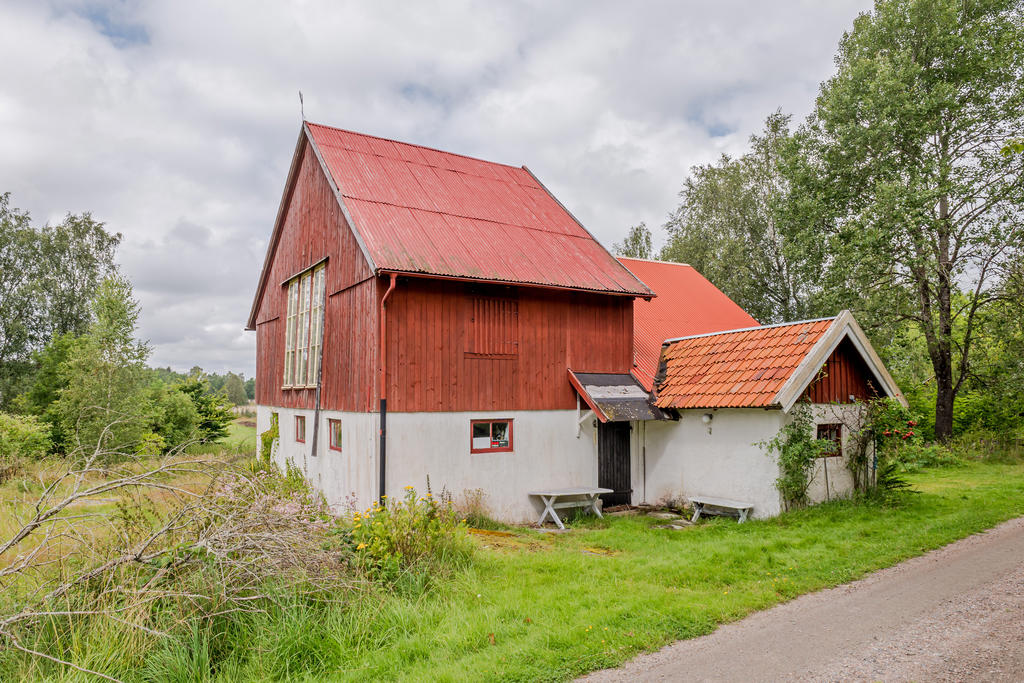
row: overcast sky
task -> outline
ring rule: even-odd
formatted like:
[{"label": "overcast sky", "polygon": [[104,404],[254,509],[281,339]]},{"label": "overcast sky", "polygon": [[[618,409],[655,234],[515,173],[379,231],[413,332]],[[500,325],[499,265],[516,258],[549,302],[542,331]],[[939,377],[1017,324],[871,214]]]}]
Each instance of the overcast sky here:
[{"label": "overcast sky", "polygon": [[140,336],[153,344],[152,364],[254,372],[255,333],[242,332],[301,122],[297,91],[303,90],[308,120],[517,165],[527,164],[606,247],[621,239],[629,226],[645,220],[657,237],[689,167],[743,150],[749,135],[778,107],[801,118],[810,111],[820,82],[831,74],[837,43],[867,0],[744,2],[514,2],[455,0],[448,2],[221,2],[180,0],[164,2],[3,1],[0,5],[0,187],[39,224],[86,210],[125,236],[118,257],[143,306]]}]

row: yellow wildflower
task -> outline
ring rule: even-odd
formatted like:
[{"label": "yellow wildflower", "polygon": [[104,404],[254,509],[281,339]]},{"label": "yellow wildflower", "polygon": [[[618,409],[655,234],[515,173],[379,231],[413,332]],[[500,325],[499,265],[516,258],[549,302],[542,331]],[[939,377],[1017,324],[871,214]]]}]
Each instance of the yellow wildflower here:
[{"label": "yellow wildflower", "polygon": [[361,543],[357,546],[357,550],[361,550],[367,547],[365,543]]}]

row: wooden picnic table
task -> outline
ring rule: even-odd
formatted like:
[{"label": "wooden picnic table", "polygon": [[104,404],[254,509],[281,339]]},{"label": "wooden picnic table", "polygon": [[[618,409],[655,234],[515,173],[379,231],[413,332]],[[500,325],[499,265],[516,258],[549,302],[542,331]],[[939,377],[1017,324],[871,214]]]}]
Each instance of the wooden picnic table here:
[{"label": "wooden picnic table", "polygon": [[691,496],[690,500],[694,507],[694,514],[692,520],[695,523],[704,513],[713,514],[713,512],[705,509],[707,506],[720,509],[735,510],[738,514],[738,523],[745,522],[754,505],[750,503],[728,499],[705,496]]},{"label": "wooden picnic table", "polygon": [[541,527],[549,516],[559,529],[565,528],[556,510],[577,507],[591,510],[599,519],[603,517],[598,503],[600,494],[613,493],[612,489],[596,487],[569,487],[531,491],[528,495],[540,497],[545,507],[538,522]]}]

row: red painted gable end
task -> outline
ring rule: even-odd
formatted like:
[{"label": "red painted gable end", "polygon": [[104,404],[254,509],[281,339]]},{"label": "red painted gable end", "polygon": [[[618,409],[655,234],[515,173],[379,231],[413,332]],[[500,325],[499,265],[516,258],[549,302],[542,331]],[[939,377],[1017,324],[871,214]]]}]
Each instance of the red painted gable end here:
[{"label": "red painted gable end", "polygon": [[[566,368],[587,372],[630,372],[633,349],[633,297],[616,294],[402,276],[387,303],[388,411],[444,411],[566,409],[575,408],[575,396],[567,378]],[[326,293],[322,371],[321,409],[359,412],[376,411],[380,394],[378,385],[380,306],[390,276],[373,272],[313,148],[304,134],[299,140],[290,183],[284,194],[275,242],[270,247],[252,316],[257,332],[257,403],[261,405],[313,409],[315,397],[313,389],[283,389],[286,300],[286,281],[304,270],[326,259]],[[496,347],[501,353],[480,352],[474,320],[475,303],[484,300],[513,302],[516,336],[514,348]]]}]

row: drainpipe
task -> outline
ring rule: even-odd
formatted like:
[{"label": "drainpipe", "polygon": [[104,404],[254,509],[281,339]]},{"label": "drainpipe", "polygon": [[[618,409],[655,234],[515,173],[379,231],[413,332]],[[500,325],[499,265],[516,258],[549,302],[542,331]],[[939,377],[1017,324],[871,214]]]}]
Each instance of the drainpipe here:
[{"label": "drainpipe", "polygon": [[647,503],[646,492],[646,477],[647,473],[646,466],[646,428],[647,420],[640,421],[641,427],[641,446],[640,450],[641,454],[642,482],[642,501],[645,505]]},{"label": "drainpipe", "polygon": [[379,380],[380,392],[379,415],[379,498],[382,505],[386,502],[386,428],[387,396],[386,379],[386,303],[396,286],[396,273],[391,273],[389,286],[381,300],[380,307],[380,338],[379,342],[380,374]]}]

